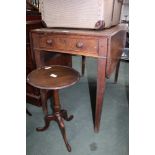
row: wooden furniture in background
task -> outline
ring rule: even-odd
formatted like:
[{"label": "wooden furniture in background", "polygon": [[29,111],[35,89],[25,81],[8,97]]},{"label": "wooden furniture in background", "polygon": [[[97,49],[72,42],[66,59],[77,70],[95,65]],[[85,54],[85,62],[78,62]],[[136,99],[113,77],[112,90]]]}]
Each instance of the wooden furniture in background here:
[{"label": "wooden furniture in background", "polygon": [[66,133],[64,124],[64,120],[69,121],[73,118],[73,116],[72,114],[69,118],[66,110],[62,110],[60,106],[59,95],[58,91],[60,89],[68,87],[74,84],[78,81],[79,81],[80,77],[79,73],[73,69],[69,67],[56,65],[51,65],[53,66],[47,66],[39,68],[33,71],[28,75],[27,79],[28,83],[34,87],[44,90],[53,90],[54,104],[54,108],[53,106],[54,111],[53,114],[47,115],[46,114],[44,119],[45,121],[45,126],[42,128],[37,128],[37,131],[42,131],[46,130],[49,126],[50,125],[50,121],[55,121],[57,122],[59,127],[68,151],[70,152],[71,150],[71,148],[68,142],[66,137]]},{"label": "wooden furniture in background", "polygon": [[37,11],[39,11],[39,0],[26,0],[26,9]]},{"label": "wooden furniture in background", "polygon": [[35,58],[37,67],[40,67],[45,65],[42,54],[42,51],[46,51],[50,53],[54,51],[61,53],[73,54],[77,55],[86,56],[97,58],[97,86],[95,116],[95,132],[99,132],[100,122],[102,109],[103,99],[105,88],[105,81],[106,77],[110,77],[111,73],[115,70],[116,65],[121,57],[123,48],[124,48],[126,35],[126,27],[124,24],[120,24],[120,25],[113,27],[109,29],[99,31],[91,30],[86,30],[64,29],[48,28],[36,29],[31,31],[31,45]]}]

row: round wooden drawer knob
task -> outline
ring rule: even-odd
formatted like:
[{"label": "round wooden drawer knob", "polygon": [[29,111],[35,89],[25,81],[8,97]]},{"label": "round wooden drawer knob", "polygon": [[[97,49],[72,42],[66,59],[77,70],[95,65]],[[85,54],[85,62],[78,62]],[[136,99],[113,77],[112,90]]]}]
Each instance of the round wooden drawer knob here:
[{"label": "round wooden drawer knob", "polygon": [[51,45],[51,44],[54,42],[50,39],[46,41],[46,43]]},{"label": "round wooden drawer knob", "polygon": [[77,42],[76,47],[79,48],[83,48],[84,44],[81,42]]}]

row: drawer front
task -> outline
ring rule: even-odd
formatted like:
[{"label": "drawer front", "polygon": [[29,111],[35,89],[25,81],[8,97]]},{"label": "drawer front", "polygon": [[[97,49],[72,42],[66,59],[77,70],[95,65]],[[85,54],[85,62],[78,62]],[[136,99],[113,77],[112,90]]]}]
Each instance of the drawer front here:
[{"label": "drawer front", "polygon": [[41,48],[45,48],[50,50],[55,49],[66,49],[67,45],[66,43],[68,42],[67,39],[57,37],[53,36],[41,36],[39,39],[39,47]]},{"label": "drawer front", "polygon": [[67,53],[71,53],[68,51],[74,51],[74,53],[78,53],[77,54],[82,52],[90,54],[98,55],[98,40],[96,38],[78,37],[67,37],[60,35],[53,35],[49,36],[42,35],[44,36],[39,36],[39,48],[46,50],[50,50],[57,51],[57,50],[61,51],[65,51]]},{"label": "drawer front", "polygon": [[79,51],[83,51],[91,53],[97,53],[98,49],[96,48],[98,48],[98,44],[97,40],[93,39],[86,38],[84,39],[77,38],[73,39],[70,39],[68,45],[69,50],[73,50],[78,52]]}]

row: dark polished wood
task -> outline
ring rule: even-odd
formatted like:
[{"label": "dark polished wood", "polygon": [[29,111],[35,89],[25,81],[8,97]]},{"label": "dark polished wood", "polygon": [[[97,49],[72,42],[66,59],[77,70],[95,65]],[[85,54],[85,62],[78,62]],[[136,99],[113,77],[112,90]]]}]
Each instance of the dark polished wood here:
[{"label": "dark polished wood", "polygon": [[63,138],[68,151],[71,152],[71,147],[68,142],[65,129],[64,120],[69,121],[73,119],[73,115],[68,116],[67,111],[65,110],[61,110],[60,105],[58,90],[54,90],[53,94],[54,98],[54,113],[50,115],[46,115],[44,119],[45,123],[45,126],[40,128],[35,129],[38,131],[46,131],[44,130],[48,129],[49,125],[50,125],[50,121],[56,121],[59,127]]},{"label": "dark polished wood", "polygon": [[106,60],[104,59],[100,59],[102,58],[98,59],[97,70],[97,86],[96,101],[95,117],[95,132],[99,132],[100,123],[102,110],[103,99],[104,95],[105,87],[105,78]]},{"label": "dark polished wood", "polygon": [[117,83],[118,79],[118,76],[120,64],[120,60],[119,60],[116,67],[115,75],[114,79],[114,83]]},{"label": "dark polished wood", "polygon": [[49,128],[50,122],[51,121],[56,121],[59,127],[63,138],[66,145],[67,149],[70,153],[71,149],[71,147],[68,142],[67,139],[64,122],[64,120],[69,121],[73,119],[73,115],[69,116],[68,115],[66,110],[61,109],[58,90],[63,88],[68,87],[76,83],[80,78],[80,74],[75,70],[69,67],[65,66],[56,65],[52,65],[50,66],[46,66],[39,68],[36,69],[29,73],[27,78],[27,82],[34,87],[41,89],[42,93],[40,94],[44,95],[47,94],[43,91],[52,90],[53,90],[53,97],[54,101],[53,114],[48,115],[47,106],[46,108],[47,104],[44,102],[47,102],[47,96],[42,96],[43,110],[45,113],[46,114],[44,118],[45,124],[45,126],[40,128],[35,129],[38,131],[44,131]]},{"label": "dark polished wood", "polygon": [[61,89],[70,86],[74,84],[78,81],[80,76],[78,72],[71,68],[66,66],[54,65],[50,65],[52,66],[46,66],[39,68],[38,68],[30,73],[27,78],[28,83],[35,87],[42,89],[46,89],[48,90],[53,89],[51,90],[57,89]]},{"label": "dark polished wood", "polygon": [[26,113],[30,116],[32,116],[32,114],[28,111],[30,110],[26,109]]},{"label": "dark polished wood", "polygon": [[54,51],[61,53],[73,54],[77,55],[93,57],[98,59],[97,78],[97,91],[96,98],[95,121],[95,132],[99,132],[103,100],[104,93],[105,87],[105,77],[109,78],[112,72],[115,70],[117,62],[118,62],[123,50],[125,44],[126,30],[127,29],[126,25],[122,24],[121,24],[111,28],[103,30],[95,31],[97,30],[87,30],[69,29],[47,28],[32,30],[31,33],[31,37],[32,43],[31,41],[32,48],[34,52],[37,66],[40,67],[44,65],[44,63],[42,60],[42,51],[46,51],[50,53]]}]

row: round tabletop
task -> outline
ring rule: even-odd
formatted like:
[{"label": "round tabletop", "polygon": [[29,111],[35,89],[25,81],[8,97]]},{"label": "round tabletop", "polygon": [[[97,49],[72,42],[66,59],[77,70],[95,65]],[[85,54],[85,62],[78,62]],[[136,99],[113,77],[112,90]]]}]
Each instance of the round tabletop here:
[{"label": "round tabletop", "polygon": [[80,75],[77,71],[72,68],[66,66],[56,65],[52,65],[50,66],[46,66],[39,68],[36,69],[29,73],[27,77],[27,82],[31,85],[37,88],[42,89],[59,89],[68,87],[76,83],[80,79]]}]

